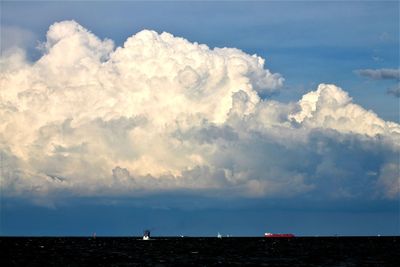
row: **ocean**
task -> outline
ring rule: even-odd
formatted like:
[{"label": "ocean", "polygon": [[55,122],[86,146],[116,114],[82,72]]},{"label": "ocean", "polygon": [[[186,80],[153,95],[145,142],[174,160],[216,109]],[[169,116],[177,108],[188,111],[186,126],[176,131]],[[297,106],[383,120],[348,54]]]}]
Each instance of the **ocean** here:
[{"label": "ocean", "polygon": [[192,237],[156,237],[151,240],[141,240],[142,237],[0,237],[2,266],[149,266],[393,266],[400,267],[400,237],[297,237],[293,238],[233,237],[219,239],[211,237],[198,238]]}]

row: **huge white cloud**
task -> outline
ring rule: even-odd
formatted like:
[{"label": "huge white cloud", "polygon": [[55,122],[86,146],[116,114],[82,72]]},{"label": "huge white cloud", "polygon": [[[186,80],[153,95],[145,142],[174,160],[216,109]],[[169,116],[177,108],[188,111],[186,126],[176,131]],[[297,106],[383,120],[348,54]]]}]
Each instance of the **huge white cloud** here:
[{"label": "huge white cloud", "polygon": [[307,94],[297,103],[282,103],[261,99],[258,95],[271,93],[279,89],[283,82],[282,76],[265,69],[263,59],[232,48],[211,48],[168,34],[144,30],[127,39],[123,46],[115,48],[111,40],[101,40],[74,21],[66,21],[52,24],[47,34],[47,41],[43,44],[44,54],[38,61],[31,63],[25,60],[22,52],[4,56],[1,60],[0,93],[0,147],[2,159],[1,188],[6,195],[46,195],[62,191],[83,195],[110,194],[135,194],[164,190],[189,189],[209,193],[255,196],[289,196],[305,194],[328,195],[335,197],[380,196],[393,198],[399,196],[398,167],[400,125],[383,121],[374,113],[354,104],[346,92],[337,86],[321,84],[316,90]]}]

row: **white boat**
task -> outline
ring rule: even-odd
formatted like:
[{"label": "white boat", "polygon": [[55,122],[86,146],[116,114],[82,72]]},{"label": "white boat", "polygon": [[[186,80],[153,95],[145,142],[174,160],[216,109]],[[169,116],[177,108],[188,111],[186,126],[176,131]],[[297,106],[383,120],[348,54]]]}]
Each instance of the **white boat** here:
[{"label": "white boat", "polygon": [[145,230],[143,236],[143,240],[149,240],[150,238],[150,230]]},{"label": "white boat", "polygon": [[222,236],[218,231],[217,238],[221,239],[222,237]]}]

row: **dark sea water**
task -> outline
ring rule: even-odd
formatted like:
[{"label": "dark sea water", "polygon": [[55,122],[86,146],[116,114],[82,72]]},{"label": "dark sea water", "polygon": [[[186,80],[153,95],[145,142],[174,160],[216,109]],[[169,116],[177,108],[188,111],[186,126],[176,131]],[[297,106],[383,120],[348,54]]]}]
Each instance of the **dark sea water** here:
[{"label": "dark sea water", "polygon": [[393,266],[400,267],[400,237],[299,237],[286,239],[282,238],[203,238],[164,238],[160,237],[145,241],[137,237],[99,237],[95,239],[82,237],[0,237],[2,266]]}]

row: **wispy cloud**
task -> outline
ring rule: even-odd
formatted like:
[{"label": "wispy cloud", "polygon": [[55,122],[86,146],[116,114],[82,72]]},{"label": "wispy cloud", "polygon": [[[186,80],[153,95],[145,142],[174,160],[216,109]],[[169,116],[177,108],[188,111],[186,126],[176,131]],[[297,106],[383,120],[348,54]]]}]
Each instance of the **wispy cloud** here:
[{"label": "wispy cloud", "polygon": [[13,47],[16,47],[25,48],[29,45],[35,44],[34,43],[36,37],[33,32],[30,31],[16,26],[12,26],[2,25],[0,34],[1,36],[0,45],[1,43],[1,50],[4,51]]},{"label": "wispy cloud", "polygon": [[393,80],[400,80],[400,69],[393,69],[383,68],[381,69],[363,69],[355,70],[355,71],[358,75],[362,76],[376,80],[382,80],[386,79]]},{"label": "wispy cloud", "polygon": [[392,95],[398,98],[400,98],[400,85],[398,82],[397,84],[393,86],[387,90],[387,93]]}]

